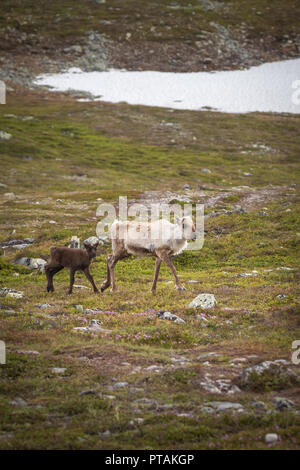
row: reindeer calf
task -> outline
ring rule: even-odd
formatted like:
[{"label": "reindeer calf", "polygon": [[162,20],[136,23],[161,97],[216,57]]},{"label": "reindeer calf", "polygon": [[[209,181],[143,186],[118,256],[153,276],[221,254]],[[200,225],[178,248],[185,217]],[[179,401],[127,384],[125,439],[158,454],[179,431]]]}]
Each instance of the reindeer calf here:
[{"label": "reindeer calf", "polygon": [[92,259],[96,257],[96,252],[98,244],[92,246],[92,245],[85,243],[84,245],[84,249],[76,249],[64,247],[50,247],[50,260],[45,266],[45,273],[48,281],[47,288],[48,292],[54,292],[53,280],[53,276],[64,268],[70,268],[70,285],[68,294],[72,294],[72,292],[75,276],[75,272],[79,270],[83,271],[85,275],[92,285],[95,293],[99,293],[89,269],[90,264]]}]

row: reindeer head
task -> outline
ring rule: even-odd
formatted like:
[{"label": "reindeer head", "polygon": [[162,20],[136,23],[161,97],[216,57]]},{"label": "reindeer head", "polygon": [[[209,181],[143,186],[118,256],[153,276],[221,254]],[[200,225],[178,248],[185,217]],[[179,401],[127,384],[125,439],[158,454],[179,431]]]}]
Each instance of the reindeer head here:
[{"label": "reindeer head", "polygon": [[90,259],[95,258],[97,254],[97,248],[99,243],[94,244],[92,245],[86,242],[84,243],[84,247],[86,250]]},{"label": "reindeer head", "polygon": [[187,216],[185,217],[176,219],[177,225],[181,226],[182,227],[182,231],[183,237],[187,240],[195,240],[197,236],[195,226],[191,217]]}]

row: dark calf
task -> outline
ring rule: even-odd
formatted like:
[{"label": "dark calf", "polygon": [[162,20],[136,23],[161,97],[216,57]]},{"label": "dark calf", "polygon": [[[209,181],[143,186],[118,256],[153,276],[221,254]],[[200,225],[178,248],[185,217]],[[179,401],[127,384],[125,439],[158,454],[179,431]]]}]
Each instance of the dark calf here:
[{"label": "dark calf", "polygon": [[98,244],[94,245],[84,244],[85,249],[77,249],[62,247],[50,247],[50,260],[45,266],[45,271],[48,282],[47,287],[48,292],[54,292],[53,279],[54,275],[64,268],[70,268],[70,285],[68,293],[71,295],[75,277],[75,271],[82,270],[92,285],[95,293],[99,293],[89,269],[90,264],[92,259],[96,257],[96,252]]}]

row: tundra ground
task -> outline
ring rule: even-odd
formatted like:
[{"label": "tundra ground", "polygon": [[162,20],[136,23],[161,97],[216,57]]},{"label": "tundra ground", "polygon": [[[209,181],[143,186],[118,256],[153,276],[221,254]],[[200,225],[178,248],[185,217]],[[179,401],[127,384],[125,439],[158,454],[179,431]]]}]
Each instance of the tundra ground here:
[{"label": "tundra ground", "polygon": [[[1,296],[0,339],[6,341],[7,365],[0,365],[0,449],[265,449],[265,433],[276,432],[280,439],[269,447],[279,449],[299,449],[299,386],[265,377],[254,386],[232,395],[208,392],[201,383],[208,379],[214,384],[223,379],[236,384],[243,368],[265,360],[284,359],[291,361],[292,341],[300,339],[299,318],[299,133],[300,117],[296,115],[255,114],[235,115],[207,112],[177,111],[122,104],[80,103],[69,97],[44,93],[23,95],[20,90],[19,96],[9,96],[7,105],[1,107],[1,129],[13,137],[1,141],[0,241],[33,237],[36,241],[21,251],[10,248],[1,251],[0,285],[24,292],[23,299]],[[202,251],[181,253],[174,263],[187,291],[175,292],[170,271],[162,265],[156,296],[149,293],[155,265],[152,258],[132,259],[119,262],[115,271],[120,292],[95,296],[90,289],[75,289],[72,296],[66,296],[69,279],[66,269],[54,277],[55,293],[47,294],[45,275],[13,264],[16,257],[25,256],[48,258],[50,245],[66,246],[74,234],[82,240],[95,234],[97,205],[103,201],[117,203],[119,195],[126,195],[130,201],[180,201],[182,197],[205,204],[205,213],[211,215],[205,222],[205,242]],[[110,245],[104,243],[90,269],[99,287],[106,275],[106,254],[110,252]],[[189,309],[188,304],[198,293],[213,293],[217,301],[215,308],[207,311]],[[202,408],[214,400],[241,403],[244,412],[216,412],[208,415]],[[99,319],[109,334],[83,333],[73,328],[87,325],[91,319]],[[169,311],[185,319],[184,325],[153,317],[153,313],[160,310]],[[275,410],[273,399],[276,395],[294,400],[295,408],[284,411]],[[74,283],[90,287],[84,275],[78,274]],[[208,321],[195,318],[202,313]],[[204,358],[200,356],[212,352],[217,354]],[[44,309],[36,306],[45,303],[50,305]],[[265,402],[259,410],[255,402]]]}]

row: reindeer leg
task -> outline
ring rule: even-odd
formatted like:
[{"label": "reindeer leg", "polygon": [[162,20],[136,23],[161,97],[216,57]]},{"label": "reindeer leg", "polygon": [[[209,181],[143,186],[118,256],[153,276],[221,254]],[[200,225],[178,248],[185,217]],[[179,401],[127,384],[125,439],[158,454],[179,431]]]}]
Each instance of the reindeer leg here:
[{"label": "reindeer leg", "polygon": [[72,268],[70,268],[70,285],[68,293],[69,295],[72,294],[72,291],[75,278],[75,270]]},{"label": "reindeer leg", "polygon": [[45,273],[48,281],[47,290],[49,292],[54,292],[53,280],[53,276],[61,270],[63,269],[63,266],[59,265],[60,266],[56,266],[46,265],[45,268]]},{"label": "reindeer leg", "polygon": [[114,292],[118,291],[117,290],[116,283],[115,284],[114,268],[120,258],[116,256],[113,255],[108,262],[109,269],[110,271],[110,275],[112,287],[111,291]]},{"label": "reindeer leg", "polygon": [[171,271],[174,277],[175,283],[175,287],[179,290],[186,290],[184,286],[183,287],[177,275],[176,270],[169,257],[167,253],[165,252],[160,252],[159,254],[160,258],[164,261],[166,265]]},{"label": "reindeer leg", "polygon": [[84,268],[84,273],[92,285],[94,290],[94,293],[99,293],[99,291],[96,286],[94,282],[94,280],[91,274],[90,273],[89,268],[88,266],[85,270]]},{"label": "reindeer leg", "polygon": [[101,292],[102,292],[108,288],[111,284],[111,279],[109,265],[109,259],[114,255],[109,255],[107,258],[107,277],[105,281],[103,283],[101,287]]},{"label": "reindeer leg", "polygon": [[156,260],[155,267],[155,271],[154,278],[151,290],[152,293],[155,293],[156,289],[156,286],[158,277],[161,264],[162,260],[161,259],[157,257]]}]

